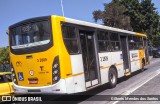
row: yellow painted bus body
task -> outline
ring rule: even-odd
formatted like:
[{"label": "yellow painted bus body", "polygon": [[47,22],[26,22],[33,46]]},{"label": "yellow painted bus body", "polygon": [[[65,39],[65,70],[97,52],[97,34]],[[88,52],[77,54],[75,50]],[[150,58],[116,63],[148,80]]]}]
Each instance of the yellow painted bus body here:
[{"label": "yellow painted bus body", "polygon": [[[29,86],[33,87],[38,86],[45,86],[52,85],[52,65],[55,57],[58,56],[59,56],[60,64],[60,75],[62,79],[67,77],[72,76],[72,72],[70,60],[70,57],[63,43],[63,41],[60,22],[62,21],[66,21],[64,17],[55,16],[57,17],[53,16],[52,15],[51,19],[53,39],[53,45],[51,48],[46,51],[34,53],[29,54],[15,55],[12,53],[10,53],[10,59],[15,70],[16,74],[16,76],[18,76],[18,72],[22,72],[24,77],[24,80],[22,81],[18,81],[18,84],[20,86]],[[29,79],[33,79],[31,78],[35,79],[34,78],[38,79],[38,84],[29,84]],[[31,59],[27,59],[28,56],[32,56],[32,58]],[[33,75],[30,74],[30,71],[33,71]],[[43,69],[41,70],[40,66],[43,66]],[[18,80],[18,78],[16,79]],[[43,60],[44,59],[46,60]]]}]

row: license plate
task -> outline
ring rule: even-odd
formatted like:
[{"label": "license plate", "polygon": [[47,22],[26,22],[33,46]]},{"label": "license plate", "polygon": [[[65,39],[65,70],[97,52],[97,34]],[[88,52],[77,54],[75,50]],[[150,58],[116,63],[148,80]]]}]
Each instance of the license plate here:
[{"label": "license plate", "polygon": [[29,84],[38,84],[38,80],[29,80]]}]

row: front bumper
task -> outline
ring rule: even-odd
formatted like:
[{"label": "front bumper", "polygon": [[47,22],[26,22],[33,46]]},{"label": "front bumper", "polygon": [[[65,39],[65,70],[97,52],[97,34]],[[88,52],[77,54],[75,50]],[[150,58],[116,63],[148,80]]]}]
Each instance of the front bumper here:
[{"label": "front bumper", "polygon": [[14,93],[17,94],[45,94],[49,93],[56,94],[65,94],[66,92],[66,87],[65,80],[64,79],[60,79],[59,82],[55,83],[57,84],[47,86],[39,87],[31,87],[19,86],[13,83]]}]

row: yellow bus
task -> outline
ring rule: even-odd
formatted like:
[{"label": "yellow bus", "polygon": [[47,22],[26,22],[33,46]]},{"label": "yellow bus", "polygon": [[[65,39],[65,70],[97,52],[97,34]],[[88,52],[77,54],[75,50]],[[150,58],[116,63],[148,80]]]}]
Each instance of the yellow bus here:
[{"label": "yellow bus", "polygon": [[53,16],[39,17],[25,20],[10,26],[9,29],[10,56],[12,76],[13,78],[13,85],[15,93],[44,93],[65,94],[69,94],[74,93],[83,92],[102,85],[109,82],[110,87],[115,87],[117,83],[117,78],[131,75],[131,73],[141,69],[144,70],[144,66],[149,63],[148,54],[147,39],[147,35],[120,29],[96,24],[77,20],[58,16],[51,15]]}]

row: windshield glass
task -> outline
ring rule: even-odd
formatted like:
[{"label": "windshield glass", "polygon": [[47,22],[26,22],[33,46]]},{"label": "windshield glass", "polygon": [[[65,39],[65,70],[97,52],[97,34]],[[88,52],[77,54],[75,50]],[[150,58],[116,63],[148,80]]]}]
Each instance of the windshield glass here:
[{"label": "windshield glass", "polygon": [[19,26],[15,28],[11,29],[11,48],[13,49],[17,49],[31,47],[47,44],[50,42],[51,36],[51,28],[49,24],[49,21],[44,21],[40,22],[36,22],[23,25]]}]

